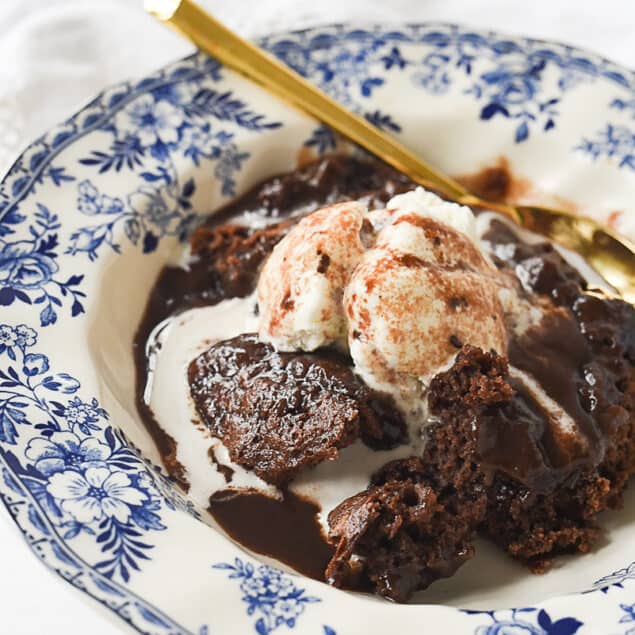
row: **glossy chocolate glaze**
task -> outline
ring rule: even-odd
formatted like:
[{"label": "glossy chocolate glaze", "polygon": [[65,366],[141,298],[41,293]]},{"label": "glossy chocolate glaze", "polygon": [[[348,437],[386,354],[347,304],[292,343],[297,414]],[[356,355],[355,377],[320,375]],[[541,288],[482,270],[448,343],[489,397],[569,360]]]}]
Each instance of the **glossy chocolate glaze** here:
[{"label": "glossy chocolate glaze", "polygon": [[218,523],[230,537],[249,549],[276,559],[290,566],[297,571],[314,579],[323,580],[326,567],[334,551],[323,535],[317,516],[319,509],[315,504],[300,497],[290,491],[283,491],[283,500],[279,501],[255,492],[238,494],[229,490],[214,495],[210,501],[209,511]]},{"label": "glossy chocolate glaze", "polygon": [[[501,269],[514,272],[524,290],[549,299],[553,305],[538,326],[532,327],[521,336],[510,338],[508,356],[510,364],[532,376],[542,388],[574,421],[578,434],[566,434],[539,406],[516,381],[514,426],[504,424],[505,410],[501,411],[501,420],[494,425],[499,431],[483,444],[490,449],[482,457],[521,482],[542,491],[550,491],[582,465],[595,466],[603,460],[611,421],[621,410],[624,396],[618,385],[628,374],[626,366],[632,363],[635,353],[635,310],[625,303],[588,292],[586,281],[548,243],[526,244],[504,223],[495,221],[484,237],[494,248],[496,265]],[[535,442],[527,444],[527,435],[510,433],[521,421],[528,423],[527,433]],[[513,471],[504,466],[505,457],[512,457]],[[536,463],[535,448],[541,458]]]},{"label": "glossy chocolate glaze", "polygon": [[484,416],[481,421],[478,449],[482,465],[492,471],[501,471],[536,492],[548,492],[589,459],[587,444],[576,439],[563,435],[557,423],[519,380],[508,379],[515,392],[509,403],[497,409],[495,416],[490,417]]}]

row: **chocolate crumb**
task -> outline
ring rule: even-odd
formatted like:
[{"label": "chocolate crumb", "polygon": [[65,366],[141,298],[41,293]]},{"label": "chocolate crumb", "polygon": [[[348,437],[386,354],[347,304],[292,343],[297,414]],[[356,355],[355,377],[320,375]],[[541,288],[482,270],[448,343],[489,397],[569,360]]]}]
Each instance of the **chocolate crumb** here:
[{"label": "chocolate crumb", "polygon": [[456,311],[462,308],[467,308],[469,305],[469,303],[465,297],[459,296],[452,296],[448,301],[450,308]]},{"label": "chocolate crumb", "polygon": [[416,268],[420,267],[425,266],[426,263],[420,258],[411,254],[400,254],[396,256],[396,261],[398,265],[408,268]]},{"label": "chocolate crumb", "polygon": [[290,292],[287,292],[283,298],[281,302],[281,308],[284,310],[289,310],[289,311],[293,310],[294,306],[294,301],[295,300],[291,299],[291,295]]},{"label": "chocolate crumb", "polygon": [[449,338],[449,340],[452,345],[458,349],[462,348],[463,344],[461,340],[454,334],[452,334]]},{"label": "chocolate crumb", "polygon": [[330,264],[330,255],[317,251],[320,256],[320,260],[317,268],[317,272],[324,275],[327,271]]}]

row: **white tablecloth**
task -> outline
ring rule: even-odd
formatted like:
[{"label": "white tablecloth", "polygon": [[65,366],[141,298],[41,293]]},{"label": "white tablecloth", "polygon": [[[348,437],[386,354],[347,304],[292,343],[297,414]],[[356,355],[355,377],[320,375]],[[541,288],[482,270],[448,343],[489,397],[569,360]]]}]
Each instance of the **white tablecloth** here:
[{"label": "white tablecloth", "polygon": [[[32,139],[73,112],[105,86],[130,77],[141,76],[190,51],[190,45],[142,13],[141,0],[0,0],[0,174],[4,173],[18,153]],[[389,22],[435,20],[461,22],[474,26],[545,38],[557,39],[591,49],[630,67],[635,67],[635,2],[629,0],[455,0],[323,0],[202,0],[217,16],[243,35],[253,36],[271,31],[339,21]],[[4,509],[0,509],[0,633],[11,635],[101,634],[122,632],[122,626],[96,605],[56,578],[31,554]]]}]

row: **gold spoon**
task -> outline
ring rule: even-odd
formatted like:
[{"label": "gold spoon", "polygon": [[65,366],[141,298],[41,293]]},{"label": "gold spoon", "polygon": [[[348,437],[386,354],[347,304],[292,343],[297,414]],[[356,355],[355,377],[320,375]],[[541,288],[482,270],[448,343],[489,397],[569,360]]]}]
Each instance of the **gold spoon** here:
[{"label": "gold spoon", "polygon": [[460,184],[424,161],[390,136],[381,131],[363,118],[349,111],[291,69],[257,47],[239,37],[190,0],[145,0],[145,9],[190,39],[197,47],[211,55],[224,64],[264,87],[330,127],[403,173],[419,184],[441,190],[448,198],[465,205],[481,207],[500,212],[510,217],[520,225],[578,253],[628,301],[635,304],[635,245],[592,219],[556,209],[531,205],[511,205],[484,200],[472,194]]}]

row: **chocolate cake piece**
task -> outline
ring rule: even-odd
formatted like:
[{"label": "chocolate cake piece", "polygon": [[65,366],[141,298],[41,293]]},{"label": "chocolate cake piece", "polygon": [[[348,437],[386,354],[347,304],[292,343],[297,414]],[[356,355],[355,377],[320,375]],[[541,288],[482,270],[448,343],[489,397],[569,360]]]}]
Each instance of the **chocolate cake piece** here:
[{"label": "chocolate cake piece", "polygon": [[[509,553],[537,571],[546,569],[555,555],[572,551],[587,552],[601,535],[594,521],[600,511],[619,506],[629,477],[635,473],[635,309],[624,301],[587,290],[586,282],[551,245],[544,243],[530,245],[521,241],[507,225],[496,221],[486,236],[494,246],[499,268],[514,271],[528,293],[549,299],[559,311],[559,326],[547,323],[539,330],[516,339],[510,347],[510,363],[529,371],[548,394],[556,399],[574,419],[588,445],[587,456],[570,461],[563,474],[552,470],[549,487],[537,487],[532,483],[497,473],[489,493],[488,513],[482,528],[486,534]],[[517,463],[522,457],[517,446],[498,442],[501,450]]]},{"label": "chocolate cake piece", "polygon": [[255,289],[259,269],[263,261],[293,223],[282,222],[262,229],[255,229],[230,223],[213,227],[202,226],[195,230],[190,239],[192,258],[187,268],[179,266],[169,266],[162,269],[152,290],[145,311],[134,340],[133,347],[136,369],[136,402],[138,411],[159,450],[168,473],[185,489],[190,487],[184,468],[177,459],[176,441],[160,427],[144,398],[144,393],[148,378],[147,342],[153,329],[169,316],[176,315],[192,308],[213,305],[227,298],[246,296]]},{"label": "chocolate cake piece", "polygon": [[370,588],[376,593],[399,602],[405,602],[416,589],[424,588],[437,578],[451,575],[461,563],[472,555],[473,549],[470,542],[473,527],[468,525],[468,531],[454,522],[456,518],[446,512],[434,489],[428,485],[416,469],[411,478],[392,480],[373,487],[343,502],[329,515],[330,537],[337,545],[336,552],[326,570],[326,580],[338,587]]},{"label": "chocolate cake piece", "polygon": [[291,221],[285,221],[260,229],[255,229],[230,223],[216,226],[202,226],[195,230],[190,239],[191,258],[187,268],[173,266],[164,268],[161,272],[153,290],[146,312],[146,317],[141,329],[142,334],[150,328],[149,317],[154,324],[171,315],[195,307],[213,305],[224,299],[247,296],[255,289],[259,269],[265,259],[294,223]]},{"label": "chocolate cake piece", "polygon": [[[431,413],[440,419],[439,427],[453,438],[453,428],[460,424],[473,431],[475,441],[465,445],[471,449],[458,463],[459,469],[478,473],[485,490],[486,508],[474,529],[478,528],[514,557],[527,563],[537,570],[556,553],[573,550],[585,551],[597,537],[597,530],[592,521],[606,484],[594,468],[591,456],[576,447],[568,448],[576,439],[560,438],[549,426],[557,426],[522,384],[510,376],[506,363],[500,356],[490,370],[498,373],[496,377],[491,377],[485,390],[483,379],[472,362],[474,351],[459,354],[454,368],[437,376],[431,384],[429,399]],[[452,465],[450,453],[444,452],[449,462],[440,469],[439,474],[453,474],[457,469],[457,464]],[[483,406],[492,387],[496,387],[500,399]],[[571,457],[574,451],[580,452],[575,459]],[[465,443],[459,438],[455,438],[456,443]]]},{"label": "chocolate cake piece", "polygon": [[[365,491],[344,501],[329,514],[329,538],[336,547],[336,552],[326,570],[327,581],[339,587],[370,588],[375,592],[398,602],[407,601],[414,592],[425,588],[436,579],[452,575],[461,564],[473,556],[472,537],[485,516],[490,475],[480,469],[477,459],[478,445],[478,429],[474,423],[488,408],[495,408],[512,397],[514,391],[506,380],[507,369],[503,358],[467,346],[460,354],[453,369],[437,377],[432,399],[435,413],[444,412],[449,415],[426,429],[426,444],[423,456],[394,461],[386,465],[373,476],[371,486]],[[461,404],[461,416],[450,416],[456,409],[449,405],[456,402]]]},{"label": "chocolate cake piece", "polygon": [[628,479],[635,471],[635,311],[632,306],[620,300],[610,300],[588,295],[579,298],[573,303],[572,310],[595,358],[581,370],[587,381],[579,396],[586,409],[595,413],[606,440],[605,456],[599,466],[599,473],[609,481],[608,505],[613,508],[620,507]]},{"label": "chocolate cake piece", "polygon": [[[438,420],[425,430],[427,442],[422,457],[391,463],[374,476],[372,487],[339,505],[329,516],[330,538],[337,550],[327,569],[327,578],[337,586],[367,588],[401,602],[439,577],[449,575],[472,554],[472,535],[478,529],[516,558],[529,565],[536,572],[545,570],[555,555],[572,551],[587,552],[600,535],[594,519],[599,511],[615,505],[634,466],[632,417],[621,414],[620,408],[630,406],[635,391],[632,384],[621,386],[630,391],[619,407],[609,406],[611,431],[602,462],[597,462],[597,453],[570,437],[558,437],[556,424],[521,382],[510,375],[505,358],[465,346],[451,369],[434,377],[429,392],[430,413]],[[610,324],[624,324],[628,319],[613,320],[606,312],[633,310],[622,302],[585,297],[577,302],[578,312],[586,314],[586,333],[599,343],[599,333]],[[625,351],[612,364],[623,371],[622,381],[632,381],[631,363],[619,361],[631,354]],[[598,381],[591,383],[606,397],[609,390]],[[596,396],[587,400],[595,405],[602,400]],[[613,332],[612,347],[620,339]],[[602,377],[598,367],[593,370]]]},{"label": "chocolate cake piece", "polygon": [[251,292],[255,286],[259,269],[266,258],[294,223],[288,220],[260,229],[254,229],[244,226],[232,224],[219,225],[211,227],[201,226],[190,237],[191,254],[196,268],[196,263],[204,263],[210,275],[205,285],[206,290],[216,287],[223,297],[242,297]]},{"label": "chocolate cake piece", "polygon": [[188,373],[191,393],[199,413],[212,434],[223,441],[233,461],[253,471],[264,480],[275,485],[283,485],[301,471],[322,461],[336,458],[340,449],[349,445],[359,438],[367,445],[377,450],[390,449],[408,440],[406,426],[389,398],[369,389],[357,379],[344,358],[334,353],[306,354],[277,353],[269,344],[260,342],[256,335],[243,335],[214,345],[191,362]]}]

